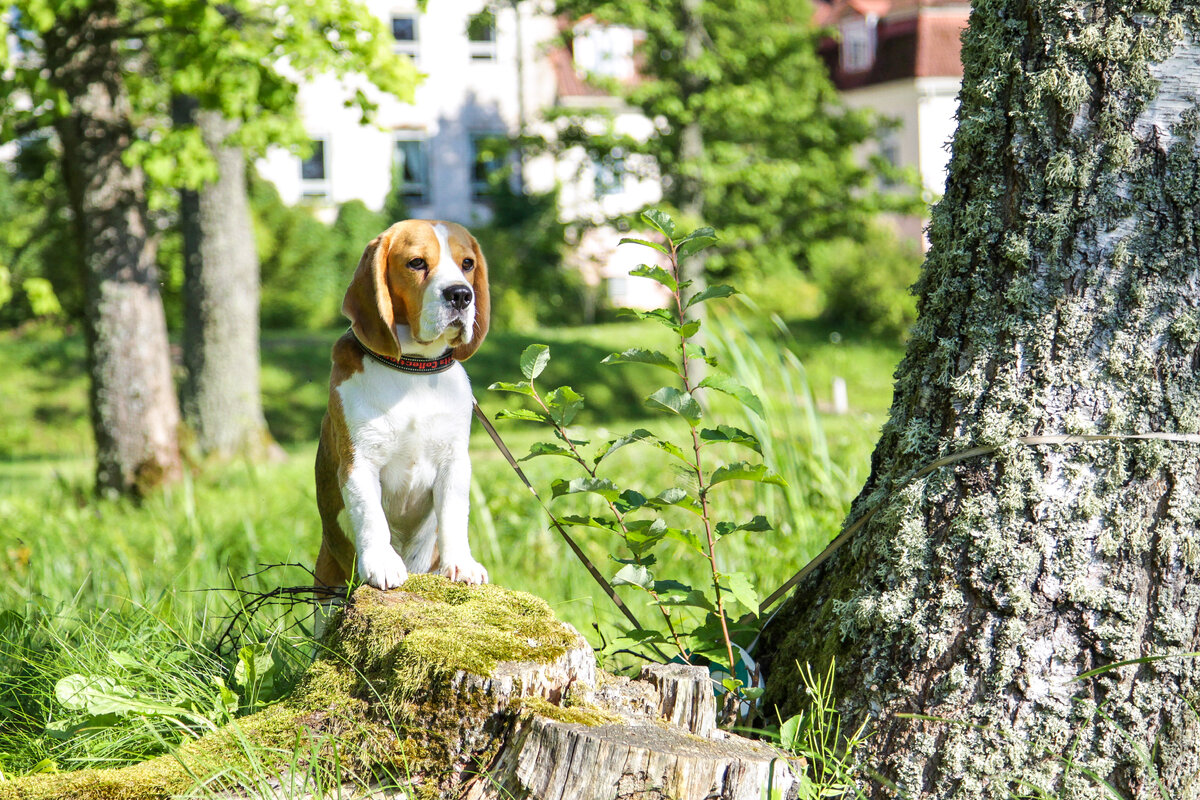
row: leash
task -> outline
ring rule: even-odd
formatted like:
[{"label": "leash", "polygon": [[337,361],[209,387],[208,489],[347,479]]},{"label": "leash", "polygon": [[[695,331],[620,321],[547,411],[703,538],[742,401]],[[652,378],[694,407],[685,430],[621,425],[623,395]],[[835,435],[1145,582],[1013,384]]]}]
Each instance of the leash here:
[{"label": "leash", "polygon": [[[997,452],[1002,445],[972,448],[940,458],[913,473],[885,495],[880,501],[846,528],[820,553],[764,600],[759,607],[759,616],[763,613],[826,561],[857,531],[865,525],[890,497],[906,488],[915,481],[942,467],[957,463],[967,459]],[[1152,432],[1139,434],[1083,435],[1056,435],[1019,437],[1008,442],[1032,446],[1087,443],[1101,441],[1136,440],[1156,440],[1200,444],[1200,434],[1185,434]],[[742,618],[743,623],[753,619],[754,615],[749,614]]]},{"label": "leash", "polygon": [[538,502],[551,520],[552,524],[576,556],[612,601],[637,630],[646,630],[616,593],[613,587],[599,571],[561,524],[533,486],[478,403],[473,397],[473,407],[475,415],[522,482]]}]

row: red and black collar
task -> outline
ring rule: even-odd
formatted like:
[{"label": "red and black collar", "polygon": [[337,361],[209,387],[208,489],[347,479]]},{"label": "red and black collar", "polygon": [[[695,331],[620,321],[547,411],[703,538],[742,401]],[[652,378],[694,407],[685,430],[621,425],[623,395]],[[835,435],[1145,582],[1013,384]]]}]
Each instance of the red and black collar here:
[{"label": "red and black collar", "polygon": [[361,342],[351,329],[351,333],[364,353],[380,363],[399,371],[415,374],[435,374],[448,370],[455,362],[451,349],[446,350],[441,356],[431,359],[413,356],[402,355],[398,359],[383,355],[374,351]]}]

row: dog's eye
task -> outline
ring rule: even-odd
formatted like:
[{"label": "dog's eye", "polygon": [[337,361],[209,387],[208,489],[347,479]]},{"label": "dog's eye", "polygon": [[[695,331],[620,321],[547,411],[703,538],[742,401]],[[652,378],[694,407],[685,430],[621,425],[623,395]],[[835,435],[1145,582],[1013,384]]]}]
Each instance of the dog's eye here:
[{"label": "dog's eye", "polygon": [[407,264],[407,267],[413,270],[425,270],[427,267],[427,262],[422,258],[412,258]]},{"label": "dog's eye", "polygon": [[464,272],[468,272],[472,270],[475,266],[475,262],[469,258],[465,258],[462,263],[462,269]]}]

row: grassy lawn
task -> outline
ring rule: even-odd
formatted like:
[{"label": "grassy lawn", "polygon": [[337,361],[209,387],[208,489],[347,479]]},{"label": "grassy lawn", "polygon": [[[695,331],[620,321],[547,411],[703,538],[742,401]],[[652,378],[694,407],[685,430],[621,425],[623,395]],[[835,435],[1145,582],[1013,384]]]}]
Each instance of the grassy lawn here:
[{"label": "grassy lawn", "polygon": [[[81,337],[35,331],[0,337],[4,408],[0,431],[0,773],[22,773],[46,758],[61,768],[125,763],[161,749],[185,733],[161,720],[68,733],[46,723],[64,715],[54,700],[54,683],[71,674],[104,675],[157,700],[220,704],[220,681],[232,682],[233,653],[211,649],[240,600],[235,588],[259,591],[311,582],[303,566],[282,566],[248,578],[265,564],[311,565],[320,539],[310,466],[326,397],[329,347],[340,332],[267,332],[262,339],[263,391],[269,425],[290,456],[284,463],[261,466],[238,464],[196,475],[142,503],[93,500],[89,494],[92,449]],[[792,483],[788,492],[733,482],[717,497],[719,518],[742,520],[765,513],[779,530],[724,539],[721,569],[749,572],[765,595],[829,541],[867,472],[869,455],[890,401],[892,374],[901,348],[833,332],[814,323],[793,323],[789,337],[764,322],[725,321],[709,348],[739,355],[739,378],[762,393],[768,419],[756,421],[718,395],[710,400],[709,419],[761,431],[770,461]],[[495,582],[538,594],[598,646],[618,633],[618,615],[545,520],[545,515],[477,425],[473,435],[472,548]],[[588,399],[572,434],[599,443],[640,426],[678,441],[687,430],[645,409],[641,400],[669,376],[653,367],[608,367],[598,363],[609,351],[668,344],[657,325],[622,323],[520,334],[495,332],[467,367],[478,397],[490,415],[519,399],[485,390],[495,380],[519,380],[518,356],[533,341],[551,345],[552,360],[540,383],[548,388],[567,382]],[[241,641],[267,643],[278,693],[307,659],[302,612],[276,608],[259,615]],[[614,454],[603,473],[647,496],[687,480],[665,465],[660,452],[634,444]],[[540,458],[524,463],[529,476],[547,499],[552,478],[579,476],[563,458]],[[500,431],[518,457],[549,436],[527,422],[500,422]],[[820,413],[835,374],[847,380],[852,412],[841,417]],[[580,531],[582,546],[603,572],[616,572],[603,532]],[[685,581],[701,579],[700,564],[672,558],[659,575]],[[574,497],[553,501],[557,513],[600,510]],[[644,620],[652,617],[632,591],[626,599]],[[746,455],[713,449],[714,465]],[[122,654],[137,653],[139,669],[126,665]]]}]

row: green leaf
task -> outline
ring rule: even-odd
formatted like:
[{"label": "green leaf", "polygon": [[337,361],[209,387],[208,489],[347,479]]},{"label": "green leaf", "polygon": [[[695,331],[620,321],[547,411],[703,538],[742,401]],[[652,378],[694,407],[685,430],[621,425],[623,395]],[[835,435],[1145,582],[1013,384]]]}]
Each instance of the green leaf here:
[{"label": "green leaf", "polygon": [[546,404],[552,411],[554,420],[564,427],[571,424],[583,406],[584,397],[568,386],[561,386],[552,391],[545,399]]},{"label": "green leaf", "polygon": [[698,536],[691,531],[686,529],[670,529],[667,534],[667,538],[685,545],[701,556],[707,557],[704,547]]},{"label": "green leaf", "polygon": [[676,487],[665,490],[655,497],[648,500],[647,505],[653,508],[664,508],[670,506],[677,506],[698,514],[702,511],[699,503],[683,489]]},{"label": "green leaf", "polygon": [[669,291],[674,292],[678,290],[678,284],[675,277],[671,275],[668,271],[659,266],[642,264],[629,271],[629,275],[637,277],[646,277],[656,281],[666,287]]},{"label": "green leaf", "polygon": [[642,213],[642,219],[649,225],[669,239],[673,238],[675,230],[675,223],[667,214],[657,209],[650,209]]},{"label": "green leaf", "polygon": [[770,470],[765,464],[751,464],[744,461],[725,465],[716,469],[710,476],[709,481],[710,486],[733,480],[745,480],[786,487],[787,483],[781,476]]},{"label": "green leaf", "polygon": [[784,721],[781,726],[780,731],[780,742],[782,749],[791,752],[796,752],[800,744],[799,736],[803,715],[795,715]]},{"label": "green leaf", "polygon": [[535,379],[542,373],[550,358],[549,347],[543,344],[532,344],[525,349],[520,358],[520,367],[525,377],[531,381]]},{"label": "green leaf", "polygon": [[495,419],[500,420],[509,419],[539,422],[548,422],[549,420],[543,412],[523,409],[504,409],[496,413]]},{"label": "green leaf", "polygon": [[647,590],[653,585],[653,577],[647,568],[640,565],[628,564],[616,573],[611,581],[614,586],[621,585],[631,585]]},{"label": "green leaf", "polygon": [[256,687],[275,663],[265,644],[257,643],[242,647],[238,654],[238,662],[235,668],[233,676],[234,684],[245,689]]},{"label": "green leaf", "polygon": [[648,247],[668,255],[670,254],[669,249],[661,244],[641,239],[630,237],[626,237],[619,240],[618,245],[629,243]]},{"label": "green leaf", "polygon": [[518,383],[504,382],[494,382],[487,388],[491,391],[502,391],[516,393],[532,397],[534,393],[529,383],[523,381]]},{"label": "green leaf", "polygon": [[709,388],[723,393],[735,398],[761,418],[765,417],[761,400],[745,386],[729,377],[721,375],[711,375],[700,381],[699,388]]},{"label": "green leaf", "polygon": [[95,717],[113,714],[120,715],[135,714],[147,716],[183,717],[213,727],[210,721],[182,707],[161,702],[153,698],[138,694],[132,689],[108,677],[73,674],[60,679],[55,686],[55,697],[62,705],[71,710],[82,711]]},{"label": "green leaf", "polygon": [[683,338],[691,338],[698,332],[701,326],[701,320],[686,320],[683,324],[676,324],[672,323],[671,327]]},{"label": "green leaf", "polygon": [[641,348],[631,348],[619,353],[614,353],[605,357],[600,363],[605,365],[636,363],[648,364],[666,369],[677,375],[680,374],[679,365],[671,358],[660,351]]},{"label": "green leaf", "polygon": [[665,605],[698,608],[713,614],[716,610],[712,602],[703,592],[695,590],[685,592],[671,593],[660,596],[660,604]]},{"label": "green leaf", "polygon": [[739,428],[725,425],[719,425],[714,429],[702,429],[699,434],[701,439],[709,443],[722,442],[743,445],[762,455],[761,444],[757,437]]},{"label": "green leaf", "polygon": [[626,524],[627,531],[626,540],[630,548],[636,556],[640,557],[660,542],[667,535],[668,527],[664,521],[660,519],[652,520],[637,520]]},{"label": "green leaf", "polygon": [[558,518],[561,522],[573,525],[585,527],[589,527],[612,532],[617,532],[617,525],[614,520],[586,515],[565,515]]},{"label": "green leaf", "polygon": [[739,525],[731,522],[718,522],[715,527],[715,532],[718,537],[722,537],[729,534],[740,531],[761,532],[772,530],[772,527],[765,517],[761,515],[757,515],[748,522]]},{"label": "green leaf", "polygon": [[610,501],[616,501],[620,493],[618,487],[607,479],[586,477],[573,479],[569,481],[561,479],[554,481],[551,485],[552,496],[556,498],[567,494],[584,493],[596,494]]},{"label": "green leaf", "polygon": [[714,356],[709,355],[704,347],[689,342],[686,345],[685,350],[688,358],[702,360],[710,366],[716,366],[718,362]]},{"label": "green leaf", "polygon": [[646,504],[647,500],[644,495],[632,489],[628,489],[620,493],[618,500],[618,508],[623,513],[640,508]]},{"label": "green leaf", "polygon": [[602,446],[597,453],[594,459],[594,464],[599,465],[601,461],[617,450],[629,444],[652,438],[652,434],[647,430],[639,428],[624,436],[611,440]]},{"label": "green leaf", "polygon": [[757,614],[759,607],[759,598],[749,576],[745,573],[738,572],[723,575],[729,590],[737,601],[750,612]]},{"label": "green leaf", "polygon": [[677,251],[680,257],[697,252],[715,243],[718,239],[713,228],[705,226],[694,230],[677,243]]},{"label": "green leaf", "polygon": [[649,396],[646,400],[647,405],[652,408],[660,408],[676,414],[684,418],[693,428],[698,424],[702,416],[701,408],[695,399],[688,393],[673,387],[662,387]]},{"label": "green leaf", "polygon": [[652,442],[653,446],[680,460],[689,466],[692,466],[692,462],[689,456],[678,446],[668,441],[655,438]]},{"label": "green leaf", "polygon": [[531,445],[529,453],[518,460],[524,462],[540,456],[556,455],[565,457],[574,460],[576,456],[569,450],[552,443],[539,442]]},{"label": "green leaf", "polygon": [[702,291],[690,297],[685,305],[685,309],[712,299],[725,298],[737,293],[737,290],[731,286],[723,284],[716,284],[708,287]]},{"label": "green leaf", "polygon": [[654,320],[675,331],[678,332],[680,327],[674,315],[665,309],[658,309],[644,310],[625,308],[617,309],[617,314],[621,316],[629,316],[644,320]]}]

